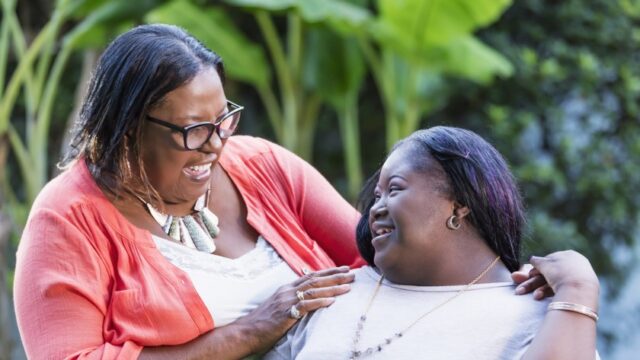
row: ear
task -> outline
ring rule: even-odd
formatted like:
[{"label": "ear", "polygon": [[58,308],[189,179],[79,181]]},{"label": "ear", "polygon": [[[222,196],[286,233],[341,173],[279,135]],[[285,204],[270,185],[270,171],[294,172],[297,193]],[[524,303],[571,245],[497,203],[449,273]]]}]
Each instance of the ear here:
[{"label": "ear", "polygon": [[467,206],[463,206],[463,205],[455,201],[454,200],[454,205],[453,214],[461,220],[468,215],[471,211]]}]

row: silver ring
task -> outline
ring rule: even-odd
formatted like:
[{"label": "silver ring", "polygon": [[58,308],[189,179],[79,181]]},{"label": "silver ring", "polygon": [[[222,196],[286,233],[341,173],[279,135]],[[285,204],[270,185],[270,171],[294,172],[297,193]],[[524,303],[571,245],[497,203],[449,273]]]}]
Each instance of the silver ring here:
[{"label": "silver ring", "polygon": [[302,315],[299,310],[298,310],[296,305],[292,305],[289,311],[289,316],[294,319],[298,320],[298,319],[302,318]]},{"label": "silver ring", "polygon": [[304,292],[299,290],[297,291],[296,292],[296,296],[300,301],[304,301],[305,299]]}]

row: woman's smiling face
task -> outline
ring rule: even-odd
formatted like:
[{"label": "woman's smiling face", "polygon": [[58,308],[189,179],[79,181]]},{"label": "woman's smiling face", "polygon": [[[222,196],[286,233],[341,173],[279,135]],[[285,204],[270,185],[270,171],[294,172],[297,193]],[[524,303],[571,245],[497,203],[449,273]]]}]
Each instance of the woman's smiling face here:
[{"label": "woman's smiling face", "polygon": [[[213,169],[219,159],[224,143],[215,132],[200,150],[185,150],[182,138],[182,133],[146,120],[143,131],[144,143],[142,147],[142,155],[146,172],[150,182],[158,192],[165,203],[170,204],[192,203],[200,196],[206,192]],[[200,122],[213,121],[228,110],[226,99],[220,78],[215,69],[209,67],[203,69],[190,81],[167,94],[161,103],[153,108],[148,115],[181,127]]]},{"label": "woman's smiling face", "polygon": [[396,283],[417,285],[422,283],[425,269],[429,263],[436,260],[438,256],[445,256],[439,250],[443,233],[449,231],[446,227],[447,220],[454,212],[454,202],[445,195],[448,187],[445,173],[437,161],[429,156],[418,171],[411,161],[415,158],[411,144],[404,144],[391,153],[383,165],[375,192],[376,201],[369,213],[369,224],[373,239],[372,244],[375,249],[374,263],[388,279]]}]

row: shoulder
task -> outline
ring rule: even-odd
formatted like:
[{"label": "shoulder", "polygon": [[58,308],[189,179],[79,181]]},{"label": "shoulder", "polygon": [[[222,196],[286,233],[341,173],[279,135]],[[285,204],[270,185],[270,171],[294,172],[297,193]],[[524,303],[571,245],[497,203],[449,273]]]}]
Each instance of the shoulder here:
[{"label": "shoulder", "polygon": [[523,329],[532,329],[537,327],[539,322],[544,318],[549,300],[538,301],[533,298],[532,294],[519,295],[515,295],[515,285],[510,284],[505,286],[490,286],[483,288],[481,283],[480,287],[468,292],[465,296],[468,299],[461,302],[473,303],[478,311],[488,313],[494,313],[495,318],[505,323],[517,324]]},{"label": "shoulder", "polygon": [[60,214],[65,214],[77,207],[88,206],[100,206],[101,202],[108,201],[103,195],[89,171],[84,161],[78,160],[56,177],[46,184],[36,198],[32,207],[32,213],[45,209]]},{"label": "shoulder", "polygon": [[270,160],[282,163],[299,162],[303,162],[303,160],[289,150],[273,142],[263,138],[244,135],[235,135],[228,139],[224,149],[221,161],[232,164],[243,163],[248,161],[263,160]]},{"label": "shoulder", "polygon": [[38,195],[31,209],[22,237],[21,244],[33,242],[41,246],[43,233],[52,238],[43,243],[54,243],[53,238],[62,243],[71,244],[73,239],[81,241],[100,242],[96,239],[99,233],[120,232],[123,227],[122,221],[118,220],[118,212],[102,192],[91,175],[84,161],[78,160],[47,184]]},{"label": "shoulder", "polygon": [[288,151],[279,145],[267,139],[245,135],[234,135],[227,140],[223,153],[227,155],[231,154],[242,159],[248,159],[258,155],[269,154],[275,152]]}]

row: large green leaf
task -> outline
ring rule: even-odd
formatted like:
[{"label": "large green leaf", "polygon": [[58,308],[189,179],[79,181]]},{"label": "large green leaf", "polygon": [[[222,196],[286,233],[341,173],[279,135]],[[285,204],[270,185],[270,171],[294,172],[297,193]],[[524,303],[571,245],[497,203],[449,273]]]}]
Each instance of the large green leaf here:
[{"label": "large green leaf", "polygon": [[306,22],[311,23],[325,23],[341,33],[349,33],[363,29],[367,22],[371,20],[372,16],[368,9],[351,2],[340,0],[225,0],[225,2],[235,6],[258,10],[266,10],[271,12],[278,11],[297,11]]},{"label": "large green leaf", "polygon": [[440,71],[444,73],[459,76],[476,82],[485,84],[489,82],[496,76],[509,77],[513,72],[513,67],[507,58],[486,45],[473,36],[465,36],[456,39],[446,44],[430,47],[424,50],[421,57],[422,63],[433,71]]},{"label": "large green leaf", "polygon": [[128,0],[84,0],[81,6],[74,10],[71,16],[75,19],[80,20],[92,16],[96,11],[101,12],[104,7],[112,7],[121,9],[126,11],[119,11],[113,14],[113,19],[118,21],[117,17],[131,19],[129,18],[142,17],[150,9],[157,6],[165,0],[138,0],[134,1]]},{"label": "large green leaf", "polygon": [[71,32],[66,35],[64,41],[74,48],[93,48],[102,46],[108,42],[113,36],[124,31],[131,26],[131,20],[140,19],[149,11],[162,2],[161,0],[146,0],[133,2],[129,0],[117,0],[107,1],[103,0],[99,1],[93,0],[84,5],[86,6],[79,9],[75,15],[79,17],[81,21]]},{"label": "large green leaf", "polygon": [[158,8],[148,14],[145,18],[147,22],[154,23],[158,22],[178,25],[184,28],[223,58],[226,72],[230,77],[253,84],[259,87],[265,87],[270,83],[271,73],[265,54],[259,45],[247,39],[230,20],[229,16],[223,9],[216,7],[199,7],[186,0],[176,0]]},{"label": "large green leaf", "polygon": [[458,37],[466,35],[497,20],[510,4],[512,0],[378,0],[380,16],[376,32],[383,33],[385,38],[392,38],[406,42],[416,49],[420,49],[428,44],[444,44]]},{"label": "large green leaf", "polygon": [[287,10],[291,8],[296,6],[299,2],[299,0],[224,0],[226,3],[237,6],[255,9],[259,9],[271,11],[280,11]]},{"label": "large green leaf", "polygon": [[307,88],[319,94],[324,98],[329,100],[334,106],[343,99],[347,94],[359,91],[366,73],[366,65],[355,40],[340,37],[326,29],[318,28],[309,30],[307,37],[307,50],[305,54],[304,81]]}]

